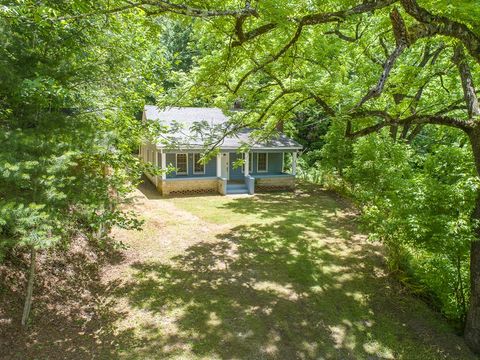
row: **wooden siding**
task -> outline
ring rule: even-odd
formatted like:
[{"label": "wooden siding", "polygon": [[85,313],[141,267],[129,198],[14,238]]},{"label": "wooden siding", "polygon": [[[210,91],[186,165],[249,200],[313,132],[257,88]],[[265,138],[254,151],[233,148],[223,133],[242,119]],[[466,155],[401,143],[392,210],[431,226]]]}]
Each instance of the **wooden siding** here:
[{"label": "wooden siding", "polygon": [[[248,171],[252,176],[261,175],[278,175],[283,173],[283,161],[284,153],[276,151],[274,152],[268,151],[270,152],[266,152],[268,157],[267,163],[268,167],[266,172],[257,172],[258,154],[260,152],[251,152],[250,155],[252,158],[252,171]],[[205,174],[194,174],[193,170],[194,166],[194,153],[192,152],[188,154],[188,173],[179,175],[174,172],[167,174],[167,179],[182,178],[216,177],[216,164],[217,158],[215,157],[209,160],[209,161],[205,166]],[[242,167],[238,167],[234,168],[234,164],[237,160],[242,158],[242,155],[235,152],[229,152],[229,166],[230,180],[243,180],[245,175]],[[166,165],[176,167],[176,153],[166,153]],[[160,153],[159,156],[159,167],[161,163]]]},{"label": "wooden siding", "polygon": [[[188,174],[177,175],[175,171],[167,174],[167,178],[171,178],[196,177],[194,178],[203,177],[209,177],[216,176],[216,157],[212,158],[205,166],[205,174],[198,174],[193,172],[194,166],[194,158],[193,153],[188,153]],[[166,160],[167,166],[170,165],[174,167],[176,166],[176,153],[166,153]]]},{"label": "wooden siding", "polygon": [[[253,152],[249,154],[253,159],[253,170],[248,172],[253,175],[261,174],[263,175],[267,174],[275,175],[282,174],[283,169],[283,152],[267,152],[268,159],[267,160],[268,167],[266,172],[257,172],[258,152]],[[234,169],[233,165],[238,159],[242,158],[243,155],[232,152],[230,154],[230,180],[243,180],[244,176],[243,168],[239,167]]]}]

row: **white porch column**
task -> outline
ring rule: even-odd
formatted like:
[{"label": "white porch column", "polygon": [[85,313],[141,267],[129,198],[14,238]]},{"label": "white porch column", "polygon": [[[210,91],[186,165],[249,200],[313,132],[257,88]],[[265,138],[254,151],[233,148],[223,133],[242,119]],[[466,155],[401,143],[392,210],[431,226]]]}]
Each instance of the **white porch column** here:
[{"label": "white porch column", "polygon": [[161,155],[161,163],[162,175],[162,180],[165,180],[166,178],[166,152],[165,154],[162,150]]},{"label": "white porch column", "polygon": [[248,176],[249,174],[249,152],[247,152],[245,153],[244,162],[244,172],[245,176]]},{"label": "white porch column", "polygon": [[221,158],[222,154],[220,153],[217,154],[216,171],[217,177],[221,177]]},{"label": "white porch column", "polygon": [[[154,163],[157,168],[158,168],[159,164],[158,163],[158,151],[156,147],[155,146],[154,155]],[[158,186],[158,178],[159,178],[157,174],[155,177],[155,185]]]},{"label": "white porch column", "polygon": [[296,175],[297,159],[297,152],[293,152],[292,155],[292,175]]}]

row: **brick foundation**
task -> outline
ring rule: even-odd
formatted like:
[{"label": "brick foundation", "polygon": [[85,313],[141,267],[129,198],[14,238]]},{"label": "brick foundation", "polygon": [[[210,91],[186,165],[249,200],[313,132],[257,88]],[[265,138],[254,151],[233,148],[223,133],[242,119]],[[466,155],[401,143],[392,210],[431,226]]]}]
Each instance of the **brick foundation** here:
[{"label": "brick foundation", "polygon": [[219,179],[192,179],[187,180],[181,179],[183,180],[164,180],[160,181],[157,188],[163,196],[174,195],[204,194],[207,193],[219,193]]},{"label": "brick foundation", "polygon": [[[193,179],[170,180],[159,180],[158,183],[157,189],[163,196],[176,195],[214,194],[226,195],[226,182],[219,178],[210,179],[192,178]],[[282,191],[290,191],[294,190],[295,184],[295,177],[285,176],[287,177],[275,177],[255,178],[255,192]]]},{"label": "brick foundation", "polygon": [[255,178],[255,192],[259,192],[278,191],[287,190],[289,191],[294,190],[295,184],[295,177],[282,177],[260,178]]}]

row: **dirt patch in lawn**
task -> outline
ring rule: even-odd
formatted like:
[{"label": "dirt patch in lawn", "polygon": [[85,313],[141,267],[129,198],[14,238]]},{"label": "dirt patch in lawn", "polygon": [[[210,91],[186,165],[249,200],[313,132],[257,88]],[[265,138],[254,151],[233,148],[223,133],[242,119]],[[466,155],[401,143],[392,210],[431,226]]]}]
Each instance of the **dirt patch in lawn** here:
[{"label": "dirt patch in lawn", "polygon": [[29,326],[25,328],[19,326],[22,314],[26,280],[24,276],[28,261],[15,253],[0,268],[0,282],[2,286],[0,293],[0,359],[75,359],[114,358],[116,336],[113,331],[113,323],[127,315],[116,311],[112,305],[115,299],[109,296],[116,282],[103,283],[100,274],[107,264],[118,264],[125,260],[122,253],[110,248],[102,250],[90,246],[86,240],[78,239],[69,251],[59,251],[38,255],[36,281],[34,288],[34,299]]}]

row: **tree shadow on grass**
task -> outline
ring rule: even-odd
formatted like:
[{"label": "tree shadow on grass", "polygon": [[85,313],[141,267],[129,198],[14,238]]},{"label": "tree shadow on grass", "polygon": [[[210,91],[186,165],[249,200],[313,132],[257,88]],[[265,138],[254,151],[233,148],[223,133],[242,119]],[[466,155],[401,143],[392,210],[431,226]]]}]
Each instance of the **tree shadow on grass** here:
[{"label": "tree shadow on grass", "polygon": [[107,285],[101,283],[101,271],[105,266],[118,263],[123,260],[120,252],[110,249],[101,250],[91,246],[86,241],[78,240],[73,249],[66,251],[58,250],[53,253],[38,255],[36,282],[34,288],[34,300],[28,328],[20,327],[25,290],[24,262],[15,257],[14,262],[0,268],[0,281],[3,287],[0,293],[0,359],[75,359],[114,358],[119,343],[127,343],[133,340],[132,333],[124,332],[119,338],[114,332],[114,325],[116,321],[126,315],[114,309],[115,298],[109,296],[117,282],[112,282]]},{"label": "tree shadow on grass", "polygon": [[[230,216],[241,216],[255,213],[260,222],[240,225],[221,233],[211,241],[198,243],[167,262],[152,261],[134,263],[133,278],[123,282],[114,279],[107,284],[101,281],[103,267],[123,261],[118,252],[111,250],[101,252],[81,248],[42,263],[39,273],[31,326],[26,331],[19,328],[25,283],[20,270],[7,276],[0,270],[2,284],[10,284],[0,291],[0,359],[79,359],[152,358],[156,359],[198,357],[228,359],[311,359],[406,358],[410,359],[473,358],[462,341],[448,329],[442,331],[441,322],[418,301],[398,294],[402,289],[383,274],[381,250],[378,245],[364,242],[355,230],[353,213],[318,189],[301,188],[295,193],[278,193],[218,202],[219,210]],[[118,329],[118,323],[133,315],[130,310],[116,306],[124,299],[148,320],[133,324],[132,328]]]},{"label": "tree shadow on grass", "polygon": [[403,357],[423,359],[434,358],[466,358],[470,356],[460,339],[452,340],[449,332],[433,331],[426,319],[411,324],[412,311],[430,315],[418,301],[408,298],[404,301],[398,295],[399,288],[384,275],[380,246],[363,241],[355,232],[351,216],[325,193],[298,192],[294,194],[259,195],[254,198],[238,198],[220,205],[222,210],[240,214],[257,213],[260,219],[269,221],[248,225],[241,225],[217,236],[215,241],[197,243],[167,264],[155,261],[134,263],[134,278],[117,289],[118,296],[127,298],[130,305],[173,324],[167,331],[154,325],[143,329],[144,345],[126,350],[129,356],[164,358],[189,354],[200,357],[228,359],[346,359],[369,358],[374,359]]}]

